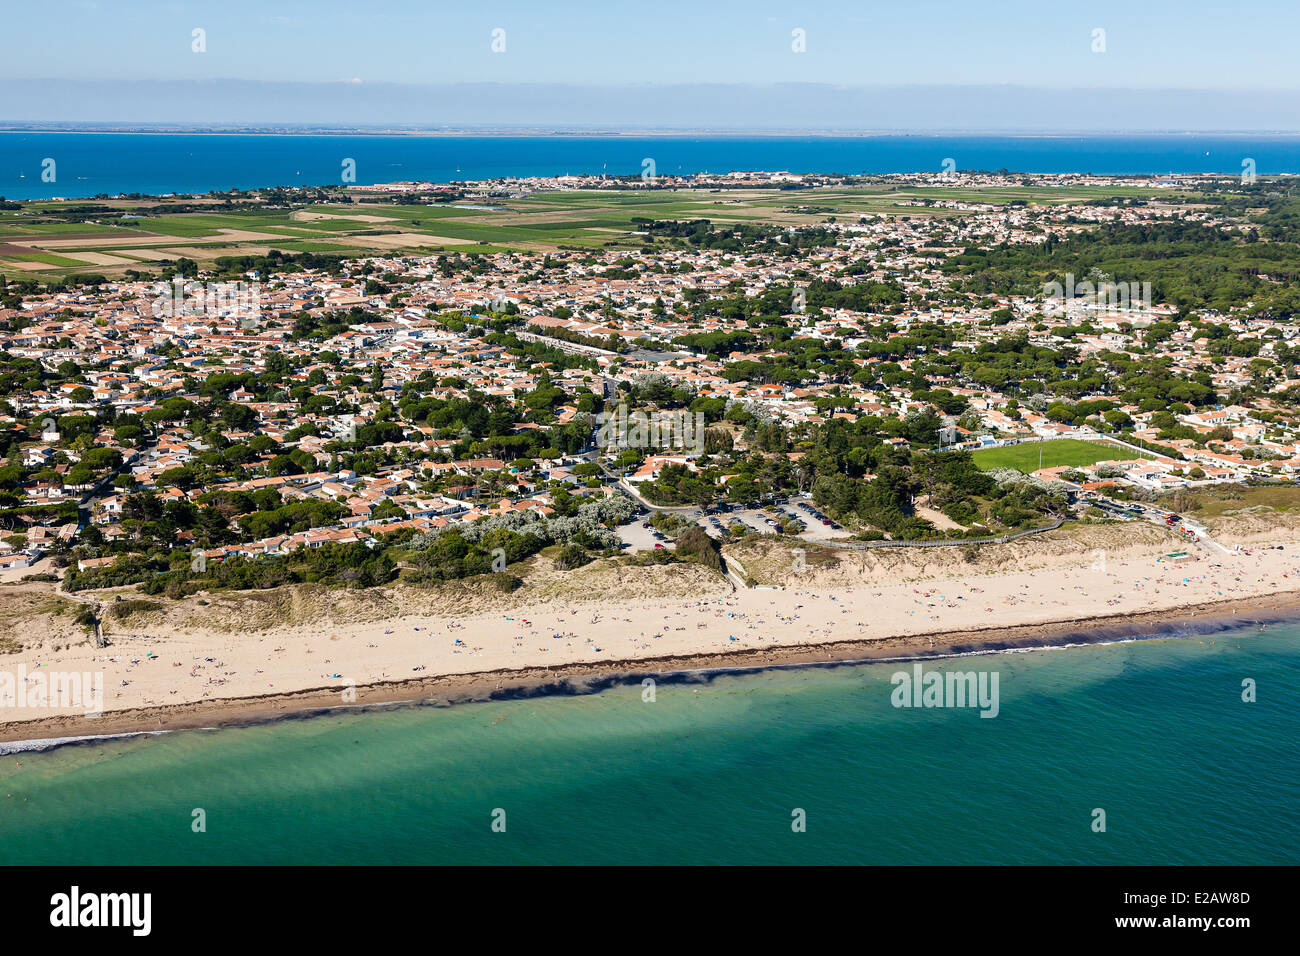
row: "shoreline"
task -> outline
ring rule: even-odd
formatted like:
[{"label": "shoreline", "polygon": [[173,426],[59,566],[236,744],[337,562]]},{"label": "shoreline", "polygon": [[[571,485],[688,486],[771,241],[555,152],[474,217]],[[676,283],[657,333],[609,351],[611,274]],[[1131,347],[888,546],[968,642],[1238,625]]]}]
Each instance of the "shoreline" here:
[{"label": "shoreline", "polygon": [[217,729],[394,706],[450,706],[466,703],[589,694],[652,677],[663,683],[697,682],[721,675],[751,673],[780,668],[914,661],[1212,634],[1239,626],[1300,620],[1300,592],[1283,593],[1192,604],[1173,609],[1097,615],[1069,620],[941,631],[900,636],[807,643],[729,651],[490,670],[357,684],[354,701],[342,702],[340,686],[324,686],[273,694],[225,698],[106,711],[96,718],[83,715],[51,716],[0,723],[0,745],[26,743],[34,750],[177,730]]}]

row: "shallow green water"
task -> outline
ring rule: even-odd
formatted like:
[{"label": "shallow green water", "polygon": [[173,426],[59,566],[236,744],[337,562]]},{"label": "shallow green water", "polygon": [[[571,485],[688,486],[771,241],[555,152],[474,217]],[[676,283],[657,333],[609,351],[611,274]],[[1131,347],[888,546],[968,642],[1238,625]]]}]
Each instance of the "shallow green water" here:
[{"label": "shallow green water", "polygon": [[[874,863],[1300,863],[1300,627],[1275,625],[1263,634],[1254,631],[928,662],[925,669],[999,672],[999,715],[987,720],[971,708],[909,709],[892,707],[890,675],[911,665],[874,664],[725,676],[700,684],[659,684],[655,702],[644,702],[639,685],[593,695],[338,715],[231,730],[184,732],[0,757],[0,863]],[[1258,682],[1258,702],[1242,702],[1242,678]],[[206,812],[206,832],[192,832],[193,809]],[[1106,812],[1106,832],[1092,831],[1094,807]],[[794,809],[806,811],[806,833],[791,829]],[[492,813],[505,810],[505,832],[492,832]]]}]

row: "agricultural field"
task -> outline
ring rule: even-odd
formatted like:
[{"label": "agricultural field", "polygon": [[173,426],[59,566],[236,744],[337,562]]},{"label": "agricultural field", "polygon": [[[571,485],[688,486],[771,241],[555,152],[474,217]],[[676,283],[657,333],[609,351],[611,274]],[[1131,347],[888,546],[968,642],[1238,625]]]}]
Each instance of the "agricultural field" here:
[{"label": "agricultural field", "polygon": [[1061,439],[1042,442],[1032,442],[973,451],[973,460],[982,469],[1010,468],[1026,473],[1031,473],[1041,468],[1068,466],[1074,467],[1093,464],[1099,461],[1129,458],[1135,454],[1110,444],[1089,442],[1075,439]]},{"label": "agricultural field", "polygon": [[[926,205],[927,201],[1056,203],[1124,194],[1155,196],[1159,191],[1119,187],[1030,188],[1016,187],[982,189],[874,184],[798,191],[763,189],[691,189],[652,191],[580,190],[537,193],[523,198],[444,204],[400,205],[384,202],[371,193],[352,193],[353,201],[229,209],[215,197],[27,202],[19,210],[0,211],[0,274],[51,281],[77,274],[119,275],[130,269],[145,271],[182,258],[194,259],[201,267],[221,256],[264,253],[269,249],[354,255],[381,253],[551,251],[561,248],[639,248],[647,243],[633,220],[709,220],[715,224],[805,226],[878,215],[897,217],[951,217],[962,211]],[[88,206],[105,207],[87,214]]]}]

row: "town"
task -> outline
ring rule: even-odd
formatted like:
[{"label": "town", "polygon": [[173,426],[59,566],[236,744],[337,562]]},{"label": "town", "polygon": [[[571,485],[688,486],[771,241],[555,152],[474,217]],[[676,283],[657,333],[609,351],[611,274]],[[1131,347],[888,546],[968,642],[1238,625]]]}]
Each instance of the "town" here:
[{"label": "town", "polygon": [[[710,551],[682,529],[695,523],[712,538],[778,533],[825,545],[988,538],[1071,517],[1126,518],[1179,489],[1291,480],[1300,469],[1296,327],[1288,322],[1294,259],[1271,275],[1247,259],[1229,291],[1181,288],[1155,267],[1115,276],[1096,266],[1100,241],[1187,244],[1213,238],[1235,249],[1282,249],[1290,237],[1245,219],[1236,182],[1226,177],[1129,178],[961,173],[870,178],[876,186],[912,189],[906,215],[847,215],[818,195],[853,196],[849,178],[745,172],[716,177],[582,177],[453,186],[454,201],[647,190],[671,198],[728,187],[775,191],[804,215],[805,223],[633,217],[620,244],[480,251],[474,244],[340,256],[270,251],[207,261],[152,256],[157,269],[39,282],[18,273],[0,287],[1,573],[30,574],[66,569],[69,590],[135,583],[178,595],[214,581],[217,566],[316,552],[329,555],[290,572],[240,572],[224,585],[265,587],[301,579],[357,585],[494,573],[548,545],[560,546],[564,567],[623,552],[653,562]],[[446,187],[416,183],[360,188],[300,207],[320,220],[384,212],[382,201],[447,203]],[[657,426],[602,441],[602,426],[629,413]],[[1057,201],[1015,199],[1020,189],[1062,194]],[[1291,183],[1265,187],[1293,203]],[[1146,295],[1109,295],[1123,281]]]}]

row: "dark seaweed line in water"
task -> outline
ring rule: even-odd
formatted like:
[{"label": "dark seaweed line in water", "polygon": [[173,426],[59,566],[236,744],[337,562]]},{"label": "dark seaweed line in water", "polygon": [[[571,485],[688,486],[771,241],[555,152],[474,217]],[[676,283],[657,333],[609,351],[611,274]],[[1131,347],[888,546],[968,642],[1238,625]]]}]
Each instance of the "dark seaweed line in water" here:
[{"label": "dark seaweed line in water", "polygon": [[1262,630],[1276,623],[1300,623],[1300,614],[1292,611],[1248,617],[1212,615],[1199,622],[1182,621],[1160,624],[1139,631],[1115,625],[1069,631],[1030,643],[999,641],[981,646],[957,645],[941,650],[921,650],[891,657],[848,658],[822,661],[802,661],[664,670],[628,670],[582,678],[569,677],[496,689],[486,693],[468,692],[456,695],[423,697],[395,701],[300,708],[281,714],[235,719],[221,726],[166,729],[7,742],[0,742],[0,756],[15,753],[45,752],[64,747],[92,746],[114,740],[180,733],[255,727],[341,714],[359,714],[426,707],[447,708],[465,704],[535,700],[553,697],[591,696],[620,687],[638,685],[648,678],[664,686],[711,685],[720,677],[739,677],[799,669],[834,669],[875,664],[890,664],[1109,645],[1161,639],[1182,639],[1256,627]]}]

